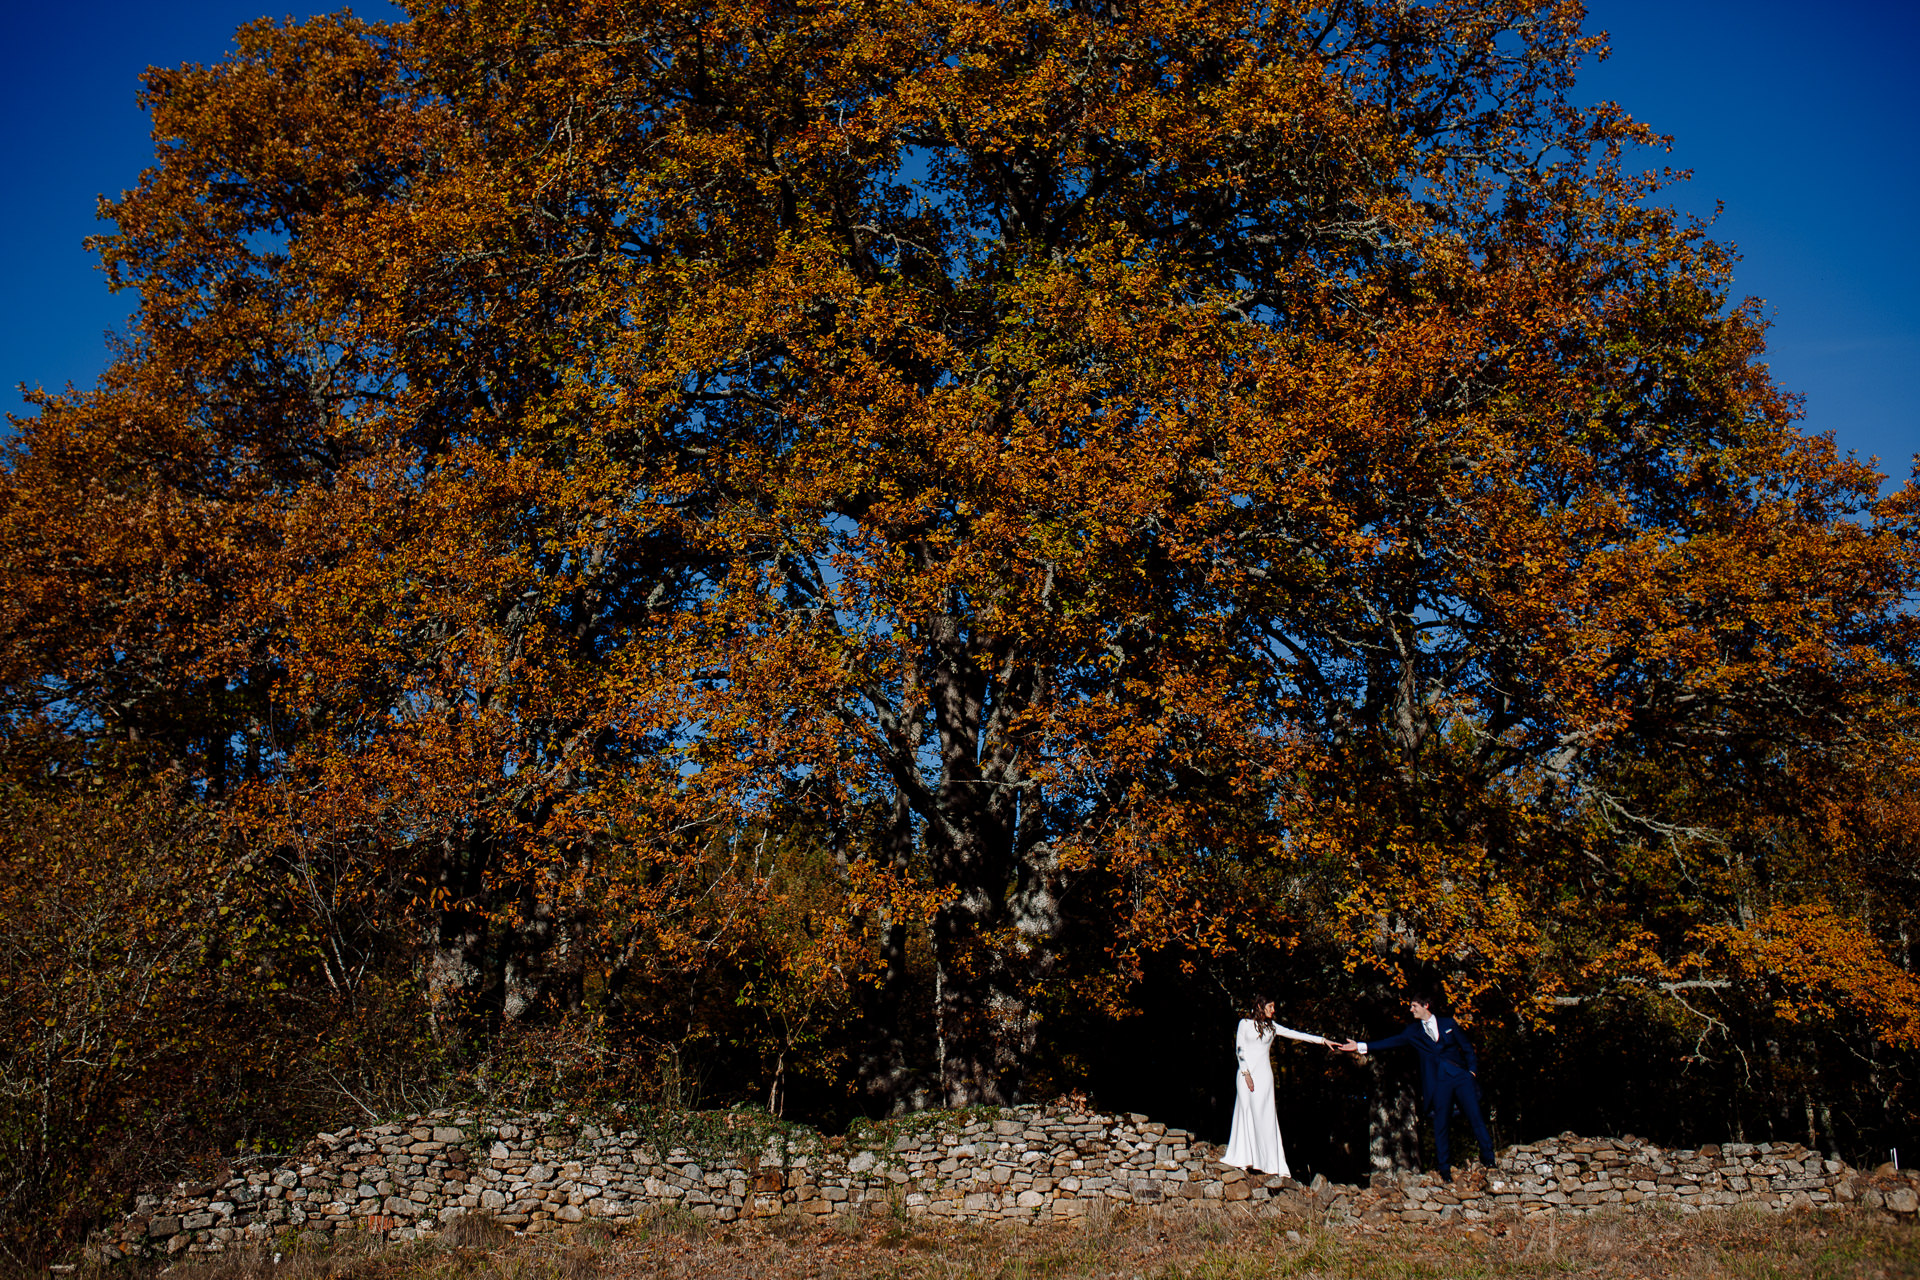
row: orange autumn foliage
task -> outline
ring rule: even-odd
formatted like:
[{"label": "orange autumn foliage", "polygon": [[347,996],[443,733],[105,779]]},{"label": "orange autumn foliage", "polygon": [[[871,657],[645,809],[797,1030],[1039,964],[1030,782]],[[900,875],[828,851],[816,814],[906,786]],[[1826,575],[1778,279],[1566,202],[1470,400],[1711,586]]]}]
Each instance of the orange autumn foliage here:
[{"label": "orange autumn foliage", "polygon": [[1793,402],[1766,374],[1758,306],[1730,300],[1728,253],[1668,209],[1629,157],[1658,139],[1615,109],[1567,99],[1587,37],[1577,4],[1525,0],[1256,5],[1225,0],[839,3],[476,0],[414,7],[406,24],[252,24],[229,62],[148,76],[159,161],[109,212],[102,259],[142,307],[124,354],[94,391],[46,399],[14,443],[0,497],[7,716],[86,741],[136,739],[197,776],[207,801],[290,885],[323,982],[347,992],[406,936],[438,1020],[486,1029],[592,1005],[637,1039],[693,1036],[716,983],[747,994],[775,1100],[794,1052],[815,1053],[884,1102],[1008,1100],[1047,1050],[1045,1011],[1084,1001],[1119,1014],[1148,959],[1329,951],[1352,992],[1417,974],[1490,1022],[1529,1028],[1566,1005],[1700,979],[1765,986],[1763,1009],[1844,1007],[1887,1044],[1910,1044],[1916,997],[1886,949],[1911,905],[1848,872],[1874,838],[1815,839],[1859,761],[1904,740],[1915,671],[1904,613],[1920,574],[1913,487],[1881,501],[1874,470],[1795,428]]}]

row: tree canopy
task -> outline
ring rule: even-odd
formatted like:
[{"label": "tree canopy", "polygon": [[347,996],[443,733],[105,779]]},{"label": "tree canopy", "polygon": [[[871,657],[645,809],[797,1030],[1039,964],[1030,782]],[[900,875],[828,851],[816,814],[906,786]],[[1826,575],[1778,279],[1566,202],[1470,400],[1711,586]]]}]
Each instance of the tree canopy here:
[{"label": "tree canopy", "polygon": [[1647,126],[1569,98],[1576,66],[1600,47],[1567,0],[713,2],[415,3],[400,26],[339,17],[244,27],[229,61],[148,74],[157,163],[104,212],[101,260],[141,308],[108,374],[20,423],[0,487],[4,724],[23,785],[108,761],[204,805],[310,945],[315,989],[343,993],[400,963],[450,1037],[582,1014],[663,1064],[753,1041],[710,1075],[780,1102],[788,1071],[857,1081],[868,1106],[989,1102],[1086,1081],[1073,1029],[1130,1011],[1155,965],[1208,992],[1266,975],[1310,986],[1322,1015],[1410,975],[1442,984],[1455,1007],[1522,1038],[1618,1005],[1692,1056],[1771,1056],[1756,1125],[1839,1104],[1862,1134],[1906,1106],[1920,1011],[1912,968],[1916,487],[1881,500],[1873,468],[1796,429],[1796,402],[1767,375],[1760,306],[1730,297],[1730,253],[1661,203]]}]

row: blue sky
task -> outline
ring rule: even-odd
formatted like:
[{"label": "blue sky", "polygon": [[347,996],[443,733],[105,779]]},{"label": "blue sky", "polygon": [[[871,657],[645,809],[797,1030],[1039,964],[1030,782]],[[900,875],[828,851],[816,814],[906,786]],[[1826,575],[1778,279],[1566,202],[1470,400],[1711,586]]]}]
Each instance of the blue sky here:
[{"label": "blue sky", "polygon": [[[1588,26],[1611,32],[1614,56],[1582,77],[1578,98],[1617,101],[1676,142],[1668,163],[1696,174],[1671,200],[1704,215],[1725,203],[1715,234],[1741,249],[1735,290],[1765,299],[1774,321],[1769,358],[1779,383],[1806,396],[1808,430],[1834,433],[1842,448],[1882,457],[1882,469],[1903,480],[1920,445],[1920,215],[1920,0],[1666,0],[1591,0]],[[144,118],[133,100],[144,67],[216,60],[230,48],[233,29],[262,13],[261,0],[67,0],[0,0],[0,45],[10,51],[1,90],[0,172],[8,178],[0,209],[0,411],[22,412],[17,385],[90,385],[104,362],[103,333],[123,323],[129,304],[109,294],[81,239],[96,231],[95,196],[130,186],[152,155]],[[398,16],[386,3],[362,3],[355,10],[369,19]]]}]

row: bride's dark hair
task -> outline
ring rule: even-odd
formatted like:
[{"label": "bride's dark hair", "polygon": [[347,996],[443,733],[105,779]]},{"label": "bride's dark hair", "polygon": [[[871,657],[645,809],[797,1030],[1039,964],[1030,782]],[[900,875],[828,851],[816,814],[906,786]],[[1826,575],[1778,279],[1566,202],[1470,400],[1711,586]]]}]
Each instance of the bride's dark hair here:
[{"label": "bride's dark hair", "polygon": [[1273,1002],[1266,994],[1257,993],[1253,996],[1247,1017],[1256,1023],[1256,1026],[1263,1034],[1273,1026],[1273,1020],[1266,1011]]}]

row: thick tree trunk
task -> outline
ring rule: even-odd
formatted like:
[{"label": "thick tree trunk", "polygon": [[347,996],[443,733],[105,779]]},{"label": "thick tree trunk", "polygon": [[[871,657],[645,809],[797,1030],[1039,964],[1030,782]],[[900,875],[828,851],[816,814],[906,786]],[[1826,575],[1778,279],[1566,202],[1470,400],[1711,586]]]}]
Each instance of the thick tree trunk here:
[{"label": "thick tree trunk", "polygon": [[925,831],[934,879],[955,889],[955,899],[934,916],[933,943],[939,982],[935,1027],[942,1047],[937,1066],[939,1099],[949,1106],[1016,1103],[1036,1041],[1036,1027],[1028,991],[1036,966],[1044,964],[1053,923],[1050,881],[1038,848],[1023,832],[1022,799],[1028,794],[1018,750],[1006,731],[1013,715],[1031,694],[1031,679],[1009,654],[993,645],[969,645],[957,618],[947,618],[933,633],[926,684],[939,753],[939,777]]},{"label": "thick tree trunk", "polygon": [[[921,1074],[916,1068],[907,998],[911,976],[908,963],[909,925],[904,919],[888,918],[879,928],[882,969],[881,979],[869,995],[864,1012],[870,1031],[857,1066],[863,1091],[892,1109],[899,1109],[916,1100],[923,1105],[929,1098],[914,1098],[916,1078]],[[915,835],[913,814],[904,796],[896,794],[882,837],[882,854],[895,874],[904,874],[911,864]]]},{"label": "thick tree trunk", "polygon": [[[980,804],[969,797],[955,804],[936,861],[936,876],[958,890],[955,900],[936,914],[933,923],[934,958],[939,971],[938,1029],[944,1045],[938,1090],[945,1106],[1006,1105],[1018,1101],[1022,1076],[1035,1040],[1018,950],[1009,946],[1013,919],[1008,895],[1016,876],[1012,829],[996,804]],[[965,785],[967,779],[949,779],[948,785]]]},{"label": "thick tree trunk", "polygon": [[934,957],[938,972],[937,1028],[941,1041],[939,1093],[946,1106],[1009,1105],[1020,1101],[1025,1073],[1036,1046],[1038,1026],[1029,991],[1051,962],[1060,922],[1056,891],[1057,868],[1046,846],[1035,844],[1021,848],[1010,825],[990,825],[996,845],[953,851],[945,871],[961,892],[953,903],[938,913],[933,922]]},{"label": "thick tree trunk", "polygon": [[1029,993],[1033,978],[1048,962],[1058,922],[1054,888],[1056,873],[1032,807],[1036,795],[1012,725],[1037,692],[1034,669],[1011,639],[972,632],[958,610],[930,620],[917,634],[922,646],[904,664],[894,712],[884,719],[885,766],[896,782],[895,799],[876,836],[893,871],[947,889],[953,895],[931,919],[932,1007],[905,1000],[913,981],[906,962],[910,931],[903,921],[886,921],[881,931],[883,979],[868,1008],[870,1037],[861,1059],[861,1077],[869,1094],[894,1106],[1004,1104],[1016,1101],[1037,1038]]},{"label": "thick tree trunk", "polygon": [[1035,1030],[1027,996],[992,934],[1005,923],[1005,910],[983,910],[981,903],[964,901],[940,912],[934,922],[935,955],[939,970],[938,1032],[941,1038],[939,1093],[944,1106],[1008,1105],[1019,1101],[1024,1069],[1034,1046]]},{"label": "thick tree trunk", "polygon": [[1420,1167],[1419,1102],[1415,1088],[1402,1074],[1386,1068],[1377,1057],[1370,1057],[1369,1066],[1372,1083],[1369,1099],[1369,1164],[1374,1173],[1390,1173],[1397,1169],[1414,1170]]},{"label": "thick tree trunk", "polygon": [[[521,1021],[556,1002],[569,1006],[577,1001],[580,984],[579,957],[568,918],[556,913],[553,904],[521,888],[517,913],[511,898],[487,883],[487,871],[496,853],[487,835],[473,834],[448,839],[437,875],[451,905],[439,910],[425,950],[425,981],[431,1008],[443,1034],[463,1034]],[[504,911],[518,916],[512,926],[499,923]]]}]

